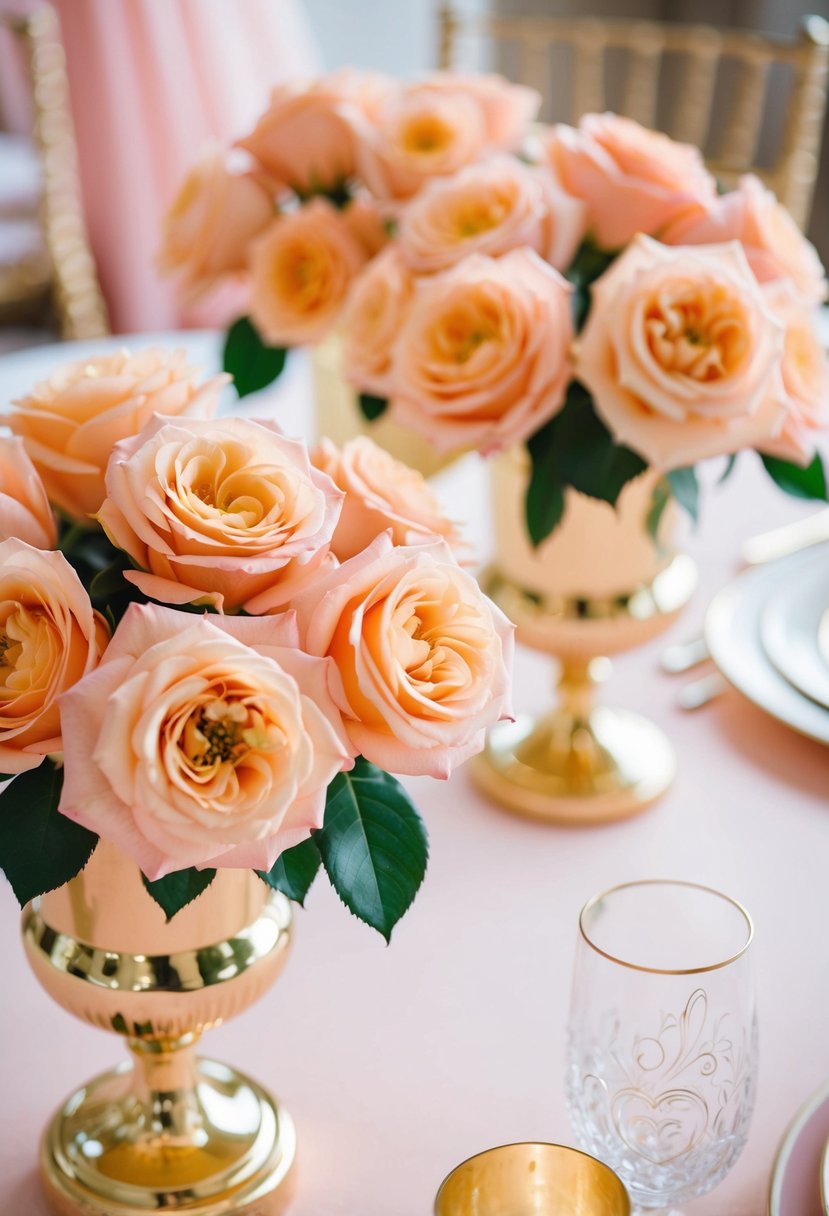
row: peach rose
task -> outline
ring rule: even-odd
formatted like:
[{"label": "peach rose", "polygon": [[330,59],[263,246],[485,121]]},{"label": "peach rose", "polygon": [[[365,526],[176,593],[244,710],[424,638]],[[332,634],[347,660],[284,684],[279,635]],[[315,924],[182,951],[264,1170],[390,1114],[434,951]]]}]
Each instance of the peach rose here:
[{"label": "peach rose", "polygon": [[536,118],[542,102],[541,93],[526,86],[512,83],[500,75],[480,73],[468,74],[452,71],[433,73],[425,79],[424,84],[432,89],[462,94],[474,101],[481,111],[487,142],[495,148],[514,151],[520,148],[529,126]]},{"label": "peach rose", "polygon": [[57,698],[96,666],[110,636],[103,618],[93,610],[89,599],[77,575],[61,552],[44,552],[12,537],[0,544],[0,772],[9,775],[33,769],[41,763],[45,755],[63,750]]},{"label": "peach rose", "polygon": [[591,392],[596,409],[618,441],[633,448],[655,468],[665,470],[688,465],[700,459],[763,444],[780,431],[786,411],[779,394],[783,327],[769,308],[738,243],[707,247],[667,247],[640,235],[593,286],[593,306],[576,349],[576,375]]},{"label": "peach rose", "polygon": [[552,268],[529,250],[516,250],[497,260],[474,254],[444,274],[422,282],[394,351],[391,395],[393,408],[399,420],[425,436],[440,451],[477,446],[485,455],[526,439],[561,408],[571,371],[569,351],[573,334],[568,283]]},{"label": "peach rose", "polygon": [[327,201],[317,198],[296,211],[280,216],[250,247],[251,288],[249,313],[261,337],[271,345],[285,347],[317,343],[327,334],[343,307],[353,278],[365,260],[365,250],[355,237],[340,212]]},{"label": "peach rose", "polygon": [[131,604],[98,668],[60,699],[65,743],[65,778],[59,811],[122,848],[152,881],[186,866],[270,869],[279,853],[307,838],[311,830],[321,826],[328,782],[353,763],[328,686],[330,665],[301,652],[294,618],[193,617],[159,606]]},{"label": "peach rose", "polygon": [[374,258],[389,242],[389,233],[384,216],[375,202],[364,195],[359,195],[349,201],[341,213],[349,229],[368,258]]},{"label": "peach rose", "polygon": [[41,478],[31,461],[19,436],[0,436],[0,540],[15,537],[37,548],[46,550],[54,548],[57,540],[56,523]]},{"label": "peach rose", "polygon": [[190,421],[185,425],[156,416],[140,434],[115,446],[106,474],[107,496],[97,517],[112,541],[141,569],[125,571],[125,577],[148,596],[170,604],[211,603],[222,612],[257,602],[257,611],[268,611],[285,604],[294,592],[327,561],[329,544],[339,515],[343,495],[328,477],[312,467],[304,443],[284,437],[273,424],[241,418]]},{"label": "peach rose", "polygon": [[362,551],[382,532],[390,530],[393,542],[399,545],[423,543],[441,536],[453,547],[461,544],[455,523],[446,518],[431,487],[420,473],[393,457],[368,437],[360,436],[347,442],[340,451],[325,437],[313,454],[313,461],[345,494],[342,510],[331,544],[332,553],[342,562]]},{"label": "peach rose", "polygon": [[453,767],[481,749],[486,727],[509,714],[513,627],[480,590],[474,580],[458,566],[444,542],[397,548],[385,532],[360,554],[348,561],[296,600],[300,624],[309,652],[333,657],[341,676],[348,709],[345,726],[354,747],[365,757],[390,772],[447,778]]},{"label": "peach rose", "polygon": [[716,198],[716,186],[697,149],[650,130],[629,119],[608,113],[583,115],[577,128],[557,124],[542,141],[543,155],[565,191],[587,202],[588,223],[599,245],[610,250],[623,247],[638,233],[654,234],[687,208]]},{"label": "peach rose", "polygon": [[346,71],[323,76],[309,86],[290,84],[277,87],[272,92],[269,108],[259,120],[251,134],[238,141],[277,181],[302,193],[333,188],[354,173],[357,142],[363,137],[368,123],[393,86],[384,77]]},{"label": "peach rose", "polygon": [[783,391],[789,408],[779,435],[772,443],[762,445],[765,453],[804,464],[808,464],[814,454],[813,431],[829,426],[829,361],[816,325],[814,309],[804,305],[802,298],[789,281],[778,281],[765,287],[766,299],[785,329],[781,370]]},{"label": "peach rose", "polygon": [[274,217],[274,202],[264,186],[252,173],[234,173],[229,170],[221,153],[213,152],[195,165],[188,174],[163,222],[161,247],[157,258],[160,271],[178,274],[183,295],[191,298],[210,288],[223,276],[244,271],[247,264],[247,246]]},{"label": "peach rose", "polygon": [[71,363],[57,370],[27,396],[13,402],[5,420],[11,430],[22,437],[27,452],[43,480],[49,499],[74,519],[85,522],[99,509],[105,495],[104,472],[114,443],[141,430],[155,412],[171,416],[207,417],[215,413],[220,390],[231,378],[220,374],[199,385],[196,371],[185,364],[186,352],[146,349],[131,355],[126,350]]},{"label": "peach rose", "polygon": [[404,210],[398,232],[402,258],[415,272],[428,273],[446,269],[473,252],[496,256],[521,247],[532,248],[559,270],[567,269],[584,234],[584,204],[563,193],[546,170],[530,167],[508,156],[499,156],[461,170],[451,178],[431,181]]},{"label": "peach rose", "polygon": [[389,108],[378,128],[372,129],[358,149],[358,173],[374,196],[382,200],[399,200],[411,197],[432,177],[449,175],[477,159],[486,146],[487,134],[480,106],[465,93],[432,88],[427,84],[413,86],[404,91]]},{"label": "peach rose", "polygon": [[815,304],[825,300],[827,293],[826,276],[816,249],[803,235],[790,214],[758,178],[748,174],[740,180],[739,188],[716,198],[706,205],[696,207],[670,225],[660,237],[664,243],[685,245],[712,244],[738,239],[744,248],[753,272],[761,283],[788,277],[807,302]]},{"label": "peach rose", "polygon": [[344,313],[342,363],[345,376],[362,390],[385,397],[389,392],[393,348],[410,309],[414,290],[414,279],[403,263],[396,246],[391,246],[367,265],[357,278]]}]

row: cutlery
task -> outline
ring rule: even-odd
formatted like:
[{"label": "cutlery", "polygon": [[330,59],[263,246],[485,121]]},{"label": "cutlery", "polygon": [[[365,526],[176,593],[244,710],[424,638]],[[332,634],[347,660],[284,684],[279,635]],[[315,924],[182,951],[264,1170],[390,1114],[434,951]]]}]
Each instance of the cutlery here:
[{"label": "cutlery", "polygon": [[710,657],[704,636],[700,635],[681,643],[674,643],[665,648],[660,657],[660,665],[667,674],[680,674],[690,670]]},{"label": "cutlery", "polygon": [[742,546],[741,555],[747,565],[757,565],[776,560],[813,545],[829,540],[829,507],[820,510],[805,518],[747,539]]},{"label": "cutlery", "polygon": [[717,671],[698,678],[684,685],[677,694],[677,703],[680,708],[690,712],[702,708],[724,692],[728,686],[726,681]]}]

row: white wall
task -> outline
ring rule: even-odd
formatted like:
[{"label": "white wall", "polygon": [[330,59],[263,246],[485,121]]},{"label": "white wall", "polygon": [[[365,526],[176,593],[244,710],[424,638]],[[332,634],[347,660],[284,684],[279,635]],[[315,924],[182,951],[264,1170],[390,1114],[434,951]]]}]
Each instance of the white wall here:
[{"label": "white wall", "polygon": [[385,71],[394,75],[407,76],[430,69],[435,63],[436,0],[303,0],[309,23],[320,46],[325,67],[332,68],[348,65]]}]

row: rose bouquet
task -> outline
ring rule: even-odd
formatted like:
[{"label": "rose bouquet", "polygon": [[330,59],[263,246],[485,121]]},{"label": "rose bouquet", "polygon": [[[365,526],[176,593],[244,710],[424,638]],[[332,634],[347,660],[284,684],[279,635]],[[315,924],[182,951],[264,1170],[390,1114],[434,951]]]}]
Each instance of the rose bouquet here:
[{"label": "rose bouquet", "polygon": [[815,251],[771,193],[753,176],[722,195],[697,150],[611,114],[584,116],[577,127],[533,125],[539,95],[495,77],[439,74],[413,85],[342,71],[304,88],[280,88],[252,133],[238,143],[250,160],[234,171],[218,155],[192,172],[167,219],[161,263],[179,271],[190,290],[204,290],[231,273],[246,287],[250,314],[228,331],[227,367],[245,366],[244,388],[261,387],[281,369],[285,347],[319,341],[337,324],[343,336],[343,374],[357,387],[366,418],[389,414],[445,453],[475,448],[486,455],[523,443],[530,459],[525,522],[534,545],[561,521],[568,487],[614,505],[625,484],[649,467],[659,474],[649,519],[653,531],[670,497],[697,514],[697,461],[754,449],[775,482],[794,495],[825,499],[828,487],[811,433],[829,420],[829,367],[815,330],[815,308],[826,296],[826,278]]},{"label": "rose bouquet", "polygon": [[96,357],[64,368],[10,407],[5,419],[13,434],[0,440],[0,767],[6,784],[0,796],[0,863],[21,903],[70,879],[85,865],[101,836],[136,861],[150,894],[170,917],[208,886],[219,867],[254,868],[264,882],[301,902],[321,864],[348,908],[387,937],[412,900],[426,871],[427,836],[413,804],[392,773],[442,776],[481,747],[485,728],[507,712],[512,627],[452,556],[456,535],[423,480],[363,438],[339,451],[326,442],[314,453],[267,421],[215,415],[225,375],[200,383],[180,353],[152,350]]}]

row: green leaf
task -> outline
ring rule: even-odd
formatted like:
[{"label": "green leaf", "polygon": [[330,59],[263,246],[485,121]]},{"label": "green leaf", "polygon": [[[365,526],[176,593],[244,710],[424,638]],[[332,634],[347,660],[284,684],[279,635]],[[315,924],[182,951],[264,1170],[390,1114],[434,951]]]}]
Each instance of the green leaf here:
[{"label": "green leaf", "polygon": [[338,895],[353,914],[378,931],[388,942],[394,926],[410,906],[424,877],[428,856],[428,842],[424,826],[409,796],[395,778],[360,757],[351,772],[338,774],[328,787],[324,826],[314,836],[326,871]]},{"label": "green leaf", "polygon": [[333,180],[327,180],[319,176],[316,172],[312,170],[308,187],[301,187],[296,183],[292,183],[291,187],[301,203],[305,203],[316,197],[323,197],[338,209],[344,209],[352,201],[352,194],[347,176],[340,176]]},{"label": "green leaf", "polygon": [[283,852],[277,859],[270,871],[256,871],[259,877],[270,887],[282,893],[302,906],[322,862],[316,842],[311,838]]},{"label": "green leaf", "polygon": [[210,884],[215,876],[215,869],[208,868],[200,870],[192,867],[174,872],[152,882],[142,874],[144,886],[152,898],[163,910],[168,922],[182,909],[199,896]]},{"label": "green leaf", "polygon": [[827,501],[827,479],[821,456],[817,453],[811,463],[805,468],[790,462],[764,455],[761,460],[767,472],[778,486],[787,493],[795,497]]},{"label": "green leaf", "polygon": [[692,465],[682,468],[672,470],[666,474],[672,492],[677,501],[687,512],[695,523],[698,519],[699,509],[699,486],[695,469]]},{"label": "green leaf", "polygon": [[664,511],[672,496],[670,485],[666,478],[662,477],[657,482],[653,490],[646,520],[646,526],[648,534],[655,543],[658,538],[659,528]]},{"label": "green leaf", "polygon": [[556,448],[559,469],[562,481],[582,493],[615,506],[621,491],[628,482],[641,474],[647,466],[643,458],[631,449],[617,444],[594,408],[592,397],[582,385],[574,380],[569,386],[565,404],[557,419]]},{"label": "green leaf", "polygon": [[728,458],[724,469],[718,480],[717,484],[724,484],[731,475],[737,462],[737,453],[732,453]]},{"label": "green leaf", "polygon": [[527,443],[531,464],[531,470],[525,498],[525,519],[531,543],[536,547],[546,539],[560,522],[565,508],[564,489],[559,473],[557,453],[557,418],[554,418],[533,435]]},{"label": "green leaf", "polygon": [[589,313],[591,302],[590,286],[613,262],[618,253],[599,249],[592,240],[588,239],[581,244],[565,276],[573,285],[572,307],[574,324],[577,333],[582,329]]},{"label": "green leaf", "polygon": [[243,316],[231,326],[226,337],[223,356],[224,370],[232,375],[237,393],[240,398],[264,388],[278,378],[285,365],[287,353],[285,348],[268,346],[263,341],[249,318]]},{"label": "green leaf", "polygon": [[131,590],[123,576],[124,570],[132,567],[125,555],[94,575],[89,585],[89,595],[92,600],[108,600],[117,595],[122,595]]},{"label": "green leaf", "polygon": [[367,421],[372,422],[379,418],[388,409],[388,400],[380,397],[365,393],[360,393],[358,397],[358,403],[361,412]]},{"label": "green leaf", "polygon": [[0,797],[0,867],[5,873],[21,906],[34,897],[62,885],[76,875],[88,861],[97,843],[98,836],[58,812],[64,770],[55,768],[47,759],[37,767],[19,775]]}]

